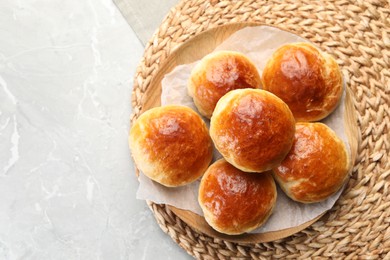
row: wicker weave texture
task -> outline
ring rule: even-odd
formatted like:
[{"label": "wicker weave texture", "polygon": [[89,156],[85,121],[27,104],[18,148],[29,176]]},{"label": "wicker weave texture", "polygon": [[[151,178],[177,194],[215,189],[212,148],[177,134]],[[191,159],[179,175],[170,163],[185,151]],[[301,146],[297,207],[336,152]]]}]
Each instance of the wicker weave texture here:
[{"label": "wicker weave texture", "polygon": [[163,205],[149,203],[159,225],[176,242],[190,254],[200,259],[244,259],[248,258],[255,259],[271,258],[292,259],[314,257],[353,259],[390,259],[390,164],[389,160],[390,140],[390,115],[390,3],[386,1],[347,1],[343,0],[329,1],[226,1],[184,0],[171,10],[146,47],[144,55],[136,72],[132,102],[134,110],[133,118],[138,116],[145,98],[144,94],[161,63],[180,44],[206,29],[233,22],[257,22],[277,26],[297,34],[310,40],[335,57],[342,69],[347,85],[354,94],[356,112],[360,131],[358,156],[347,188],[332,210],[312,226],[290,237],[269,243],[253,244],[239,244],[224,241],[198,233],[188,226]]}]

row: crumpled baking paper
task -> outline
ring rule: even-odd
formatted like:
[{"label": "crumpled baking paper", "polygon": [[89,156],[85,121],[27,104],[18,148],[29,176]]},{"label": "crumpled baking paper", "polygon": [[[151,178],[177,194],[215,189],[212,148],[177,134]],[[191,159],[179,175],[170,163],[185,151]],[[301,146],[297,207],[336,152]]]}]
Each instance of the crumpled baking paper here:
[{"label": "crumpled baking paper", "polygon": [[[265,26],[259,26],[255,27],[248,27],[240,30],[233,34],[213,51],[228,50],[242,52],[254,62],[261,75],[264,67],[267,60],[276,49],[282,45],[295,42],[307,42],[307,40],[290,33],[273,27]],[[261,233],[289,228],[297,226],[309,221],[315,218],[332,207],[341,194],[342,189],[332,196],[323,202],[312,204],[304,204],[295,202],[287,197],[278,186],[278,195],[276,204],[273,213],[267,222],[261,227],[250,233]],[[167,188],[151,180],[141,173],[139,177],[140,184],[137,193],[137,199],[148,200],[161,204],[167,204],[179,208],[191,211],[202,216],[203,214],[197,199],[200,180],[186,186],[175,188]],[[193,63],[184,65],[177,66],[174,70],[165,76],[162,82],[162,86],[161,105],[175,104],[187,106],[197,111],[192,99],[187,93],[187,84],[191,70],[198,61]],[[340,104],[336,110],[322,122],[332,128],[337,134],[349,147],[347,138],[344,132],[344,107],[345,91]],[[214,148],[214,161],[222,156]],[[209,119],[203,118],[207,125],[209,125]]]}]

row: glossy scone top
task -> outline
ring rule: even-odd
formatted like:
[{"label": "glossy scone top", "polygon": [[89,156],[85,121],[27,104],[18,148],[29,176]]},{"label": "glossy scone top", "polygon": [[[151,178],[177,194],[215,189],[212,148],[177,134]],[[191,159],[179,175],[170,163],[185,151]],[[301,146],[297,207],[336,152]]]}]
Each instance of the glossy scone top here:
[{"label": "glossy scone top", "polygon": [[317,121],[323,119],[333,111],[337,106],[342,94],[342,79],[341,72],[338,65],[334,59],[329,55],[320,51],[308,43],[296,43],[285,45],[276,50],[268,61],[263,71],[262,78],[263,88],[275,94],[287,103],[297,121]]},{"label": "glossy scone top", "polygon": [[212,159],[212,143],[206,125],[197,113],[187,107],[181,106],[165,106],[151,109],[142,114],[133,125],[130,132],[129,141],[132,154],[138,168],[148,177],[168,187],[185,185],[199,178],[206,170]]},{"label": "glossy scone top", "polygon": [[305,203],[319,202],[327,198],[339,190],[346,179],[349,171],[350,161],[345,145],[330,128],[321,123],[297,123],[293,147],[289,153],[279,166],[274,169],[274,176],[278,183],[288,196],[294,200]]},{"label": "glossy scone top", "polygon": [[251,88],[260,88],[261,84],[261,79],[255,66],[247,57],[240,53],[229,51],[219,51],[208,55],[203,58],[192,71],[189,81],[188,88],[188,93],[193,99],[196,106],[201,114],[209,118],[210,118],[219,99],[228,92],[234,89]]},{"label": "glossy scone top", "polygon": [[255,89],[241,89],[231,91],[221,98],[217,105],[210,122],[210,135],[213,140],[216,147],[226,160],[241,170],[248,172],[262,172],[271,169],[280,163],[290,150],[293,140],[295,128],[295,121],[293,116],[287,105],[281,100],[273,94],[263,90]]},{"label": "glossy scone top", "polygon": [[234,167],[223,159],[217,161],[209,167],[202,179],[199,189],[199,202],[204,214],[206,221],[216,230],[222,233],[229,234],[239,234],[253,230],[263,224],[269,217],[275,204],[277,195],[274,181],[270,172],[261,174],[247,173],[241,171]]}]

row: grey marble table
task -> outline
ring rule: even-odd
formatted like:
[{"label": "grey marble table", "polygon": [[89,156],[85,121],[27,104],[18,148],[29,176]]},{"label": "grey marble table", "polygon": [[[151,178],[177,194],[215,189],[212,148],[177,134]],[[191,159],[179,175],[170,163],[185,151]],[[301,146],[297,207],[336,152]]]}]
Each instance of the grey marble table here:
[{"label": "grey marble table", "polygon": [[188,255],[160,230],[145,203],[135,199],[137,184],[127,144],[132,80],[136,66],[143,52],[143,45],[111,0],[49,1],[40,0],[32,1],[1,0],[0,5],[0,259],[188,259]]}]

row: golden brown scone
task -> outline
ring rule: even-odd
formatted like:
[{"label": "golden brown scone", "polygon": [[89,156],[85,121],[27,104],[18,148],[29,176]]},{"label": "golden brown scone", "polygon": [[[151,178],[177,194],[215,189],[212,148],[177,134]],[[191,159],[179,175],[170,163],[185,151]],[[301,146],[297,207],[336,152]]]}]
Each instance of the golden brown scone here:
[{"label": "golden brown scone", "polygon": [[141,115],[133,125],[130,131],[129,140],[130,148],[137,167],[147,176],[151,179],[159,183],[168,187],[172,187],[184,185],[194,181],[200,177],[206,170],[212,159],[212,143],[206,125],[196,112],[187,107],[181,106],[164,106],[150,109]]},{"label": "golden brown scone", "polygon": [[247,57],[240,53],[231,51],[219,51],[208,55],[203,58],[192,71],[189,81],[188,88],[188,94],[192,97],[197,108],[200,113],[208,118],[210,118],[219,99],[228,92],[234,89],[251,88],[260,88],[261,84],[261,79],[255,65]]},{"label": "golden brown scone", "polygon": [[255,89],[240,89],[229,92],[219,100],[210,122],[210,135],[217,149],[227,161],[243,171],[250,172],[262,172],[271,169],[280,163],[290,150],[293,140],[295,128],[295,121],[293,116],[287,105],[280,99],[271,93],[263,90]]},{"label": "golden brown scone", "polygon": [[339,67],[334,58],[327,54],[320,51],[308,43],[294,43],[285,45],[276,50],[268,61],[264,69],[262,76],[263,89],[270,91],[287,103],[297,121],[318,121],[326,117],[337,107],[342,95],[342,76]]},{"label": "golden brown scone", "polygon": [[309,203],[318,202],[326,199],[340,189],[347,177],[350,166],[350,161],[345,145],[330,128],[321,123],[297,123],[293,147],[281,165],[273,169],[275,178],[281,187],[290,198],[296,201],[304,203]]},{"label": "golden brown scone", "polygon": [[271,214],[277,198],[276,186],[270,172],[261,174],[245,173],[231,165],[222,158],[210,166],[202,178],[199,188],[199,195],[198,199],[206,220],[214,229],[222,233],[233,235],[251,231],[264,224]]}]

